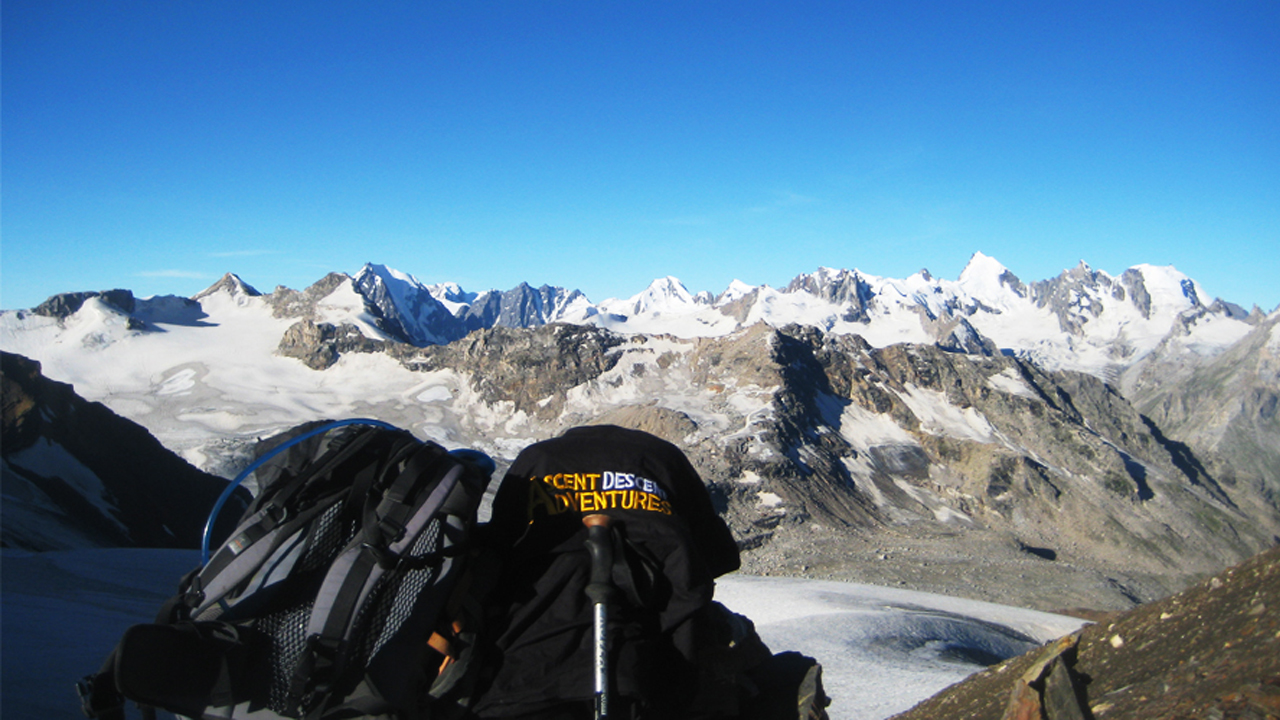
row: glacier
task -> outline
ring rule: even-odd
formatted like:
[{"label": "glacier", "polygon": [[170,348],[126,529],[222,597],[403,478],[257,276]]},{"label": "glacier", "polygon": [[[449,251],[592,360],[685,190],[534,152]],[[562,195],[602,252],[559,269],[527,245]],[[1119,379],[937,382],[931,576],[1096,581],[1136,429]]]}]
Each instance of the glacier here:
[{"label": "glacier", "polygon": [[[898,589],[847,583],[733,575],[719,579],[715,598],[735,612],[751,617],[765,643],[775,652],[794,650],[816,657],[823,665],[825,689],[832,702],[828,709],[831,720],[880,720],[903,710],[1000,659],[1016,656],[1081,627],[1084,621],[1070,617]],[[176,589],[178,578],[199,563],[197,550],[95,549],[31,553],[6,549],[1,552],[5,580],[0,595],[3,605],[0,710],[4,717],[67,720],[82,717],[74,689],[74,682],[98,669],[125,629],[133,624],[151,622],[160,604]]]}]

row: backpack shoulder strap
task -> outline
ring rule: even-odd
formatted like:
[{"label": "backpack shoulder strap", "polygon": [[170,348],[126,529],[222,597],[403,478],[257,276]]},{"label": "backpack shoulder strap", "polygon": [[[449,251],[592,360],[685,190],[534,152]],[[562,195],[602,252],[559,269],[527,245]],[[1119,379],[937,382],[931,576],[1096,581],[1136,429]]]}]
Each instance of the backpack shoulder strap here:
[{"label": "backpack shoulder strap", "polygon": [[[310,699],[325,694],[334,678],[343,672],[351,645],[349,637],[359,610],[381,578],[389,571],[397,567],[423,527],[436,515],[468,469],[464,463],[451,457],[438,445],[426,443],[413,454],[374,508],[367,510],[362,531],[334,560],[317,594],[307,627],[308,644],[303,660],[299,662],[290,687],[291,701],[300,709],[310,711]],[[425,476],[432,478],[426,484],[420,480]],[[424,492],[430,492],[425,499],[420,496]]]},{"label": "backpack shoulder strap", "polygon": [[331,503],[320,501],[299,512],[290,502],[304,490],[319,484],[337,469],[376,442],[390,440],[392,444],[384,462],[362,466],[348,485],[335,487],[331,492],[332,497],[363,498],[384,470],[421,444],[410,435],[392,436],[377,428],[366,428],[349,441],[331,449],[315,463],[316,468],[260,505],[255,512],[243,521],[232,536],[192,581],[186,591],[194,615],[198,615],[254,574],[265,559],[271,556],[293,533],[293,529],[328,509]]}]

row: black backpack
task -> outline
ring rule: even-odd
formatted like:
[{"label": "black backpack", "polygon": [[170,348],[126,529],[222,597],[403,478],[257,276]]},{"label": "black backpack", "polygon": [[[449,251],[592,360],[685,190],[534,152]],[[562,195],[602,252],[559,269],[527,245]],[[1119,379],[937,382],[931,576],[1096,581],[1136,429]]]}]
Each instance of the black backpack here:
[{"label": "black backpack", "polygon": [[480,718],[588,718],[607,714],[615,720],[702,720],[728,718],[747,720],[820,720],[826,717],[820,667],[816,660],[794,653],[773,654],[757,635],[752,622],[713,601],[714,578],[739,567],[739,550],[729,529],[716,512],[710,493],[685,455],[676,446],[649,433],[607,425],[579,427],[525,448],[510,466],[495,495],[490,523],[483,527],[482,542],[501,558],[500,584],[483,594],[485,610],[471,710]]},{"label": "black backpack", "polygon": [[162,608],[157,622],[130,627],[98,673],[81,680],[80,691],[86,715],[107,720],[122,718],[125,699],[136,701],[149,716],[155,707],[194,718],[325,718],[364,717],[431,718],[432,698],[447,694],[460,673],[449,665],[463,650],[451,625],[465,590],[458,584],[466,568],[477,508],[494,468],[491,459],[475,451],[448,452],[438,444],[416,440],[410,433],[376,421],[348,420],[305,424],[264,443],[268,449],[237,481],[254,471],[260,489],[232,535],[210,557],[207,548],[201,566],[182,579],[178,594]]}]

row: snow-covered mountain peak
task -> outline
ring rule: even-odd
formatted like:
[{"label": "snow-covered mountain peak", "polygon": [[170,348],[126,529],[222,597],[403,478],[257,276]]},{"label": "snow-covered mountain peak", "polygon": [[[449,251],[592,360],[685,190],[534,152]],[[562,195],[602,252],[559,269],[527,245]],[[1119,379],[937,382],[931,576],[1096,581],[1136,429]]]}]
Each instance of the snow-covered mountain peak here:
[{"label": "snow-covered mountain peak", "polygon": [[964,292],[973,297],[985,301],[989,304],[996,304],[999,298],[1011,291],[1022,297],[1022,283],[1010,270],[997,260],[980,252],[975,252],[960,275],[957,284]]},{"label": "snow-covered mountain peak", "polygon": [[973,253],[961,273],[960,278],[963,281],[967,276],[976,274],[998,276],[1009,270],[1003,264],[996,259],[978,251]]},{"label": "snow-covered mountain peak", "polygon": [[854,305],[856,315],[863,309],[873,294],[872,287],[880,279],[865,275],[858,270],[838,269],[821,267],[813,273],[803,274],[793,279],[782,292],[792,294],[803,292],[830,303]]},{"label": "snow-covered mountain peak", "polygon": [[812,273],[803,274],[792,280],[792,285],[801,284],[827,286],[844,284],[852,280],[866,277],[859,269],[852,269],[832,268],[823,266]]},{"label": "snow-covered mountain peak", "polygon": [[1130,269],[1141,277],[1144,286],[1155,304],[1173,309],[1182,310],[1204,305],[1201,298],[1206,297],[1200,285],[1173,266],[1158,266],[1147,264],[1139,264]]},{"label": "snow-covered mountain peak", "polygon": [[246,297],[256,297],[262,294],[233,273],[226,273],[220,280],[194,296],[193,299],[198,301],[219,293],[225,293],[233,297],[241,296]]},{"label": "snow-covered mountain peak", "polygon": [[439,300],[446,300],[454,302],[472,302],[478,295],[478,293],[470,292],[466,292],[461,286],[454,282],[444,282],[427,286],[428,291]]},{"label": "snow-covered mountain peak", "polygon": [[824,283],[839,282],[851,276],[856,276],[861,274],[857,269],[852,270],[841,268],[835,268],[824,266],[820,266],[815,272],[810,275],[815,281]]},{"label": "snow-covered mountain peak", "polygon": [[749,294],[758,288],[735,278],[731,281],[727,287],[715,300],[715,304],[720,305],[733,302]]},{"label": "snow-covered mountain peak", "polygon": [[402,296],[410,292],[427,292],[427,287],[412,275],[394,269],[382,264],[366,263],[354,277],[357,286],[368,284],[380,283],[397,296]]},{"label": "snow-covered mountain peak", "polygon": [[643,291],[629,300],[628,305],[632,313],[638,315],[651,313],[676,312],[686,310],[697,304],[696,299],[679,279],[671,276],[656,279]]},{"label": "snow-covered mountain peak", "polygon": [[464,311],[480,297],[480,293],[470,292],[465,291],[461,286],[453,282],[445,282],[427,286],[427,290],[436,300],[440,302],[452,313],[456,315],[460,311]]},{"label": "snow-covered mountain peak", "polygon": [[384,322],[384,329],[407,339],[414,345],[442,344],[454,339],[448,331],[453,315],[431,293],[427,287],[411,275],[377,264],[368,263],[353,278],[354,287],[380,314]]}]

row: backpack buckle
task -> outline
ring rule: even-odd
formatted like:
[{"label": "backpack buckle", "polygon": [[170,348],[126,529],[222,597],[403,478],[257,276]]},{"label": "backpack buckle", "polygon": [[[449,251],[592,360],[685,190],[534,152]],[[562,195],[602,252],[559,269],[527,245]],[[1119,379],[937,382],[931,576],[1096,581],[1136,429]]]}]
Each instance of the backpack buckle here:
[{"label": "backpack buckle", "polygon": [[271,518],[274,524],[278,525],[284,522],[289,516],[288,507],[274,503],[268,503],[264,509],[266,515]]},{"label": "backpack buckle", "polygon": [[386,571],[392,570],[396,568],[400,565],[404,558],[403,556],[392,552],[384,546],[377,545],[367,542],[361,544],[361,549],[369,553],[373,556],[379,567]]},{"label": "backpack buckle", "polygon": [[82,711],[87,718],[123,718],[125,699],[114,687],[103,688],[97,675],[88,675],[76,682],[76,690],[80,699]]},{"label": "backpack buckle", "polygon": [[182,592],[182,604],[185,605],[188,613],[192,610],[198,608],[206,599],[206,594],[199,576],[197,575],[191,578],[190,585]]},{"label": "backpack buckle", "polygon": [[287,705],[293,714],[308,714],[322,702],[331,689],[331,680],[345,642],[339,638],[325,637],[319,634],[312,634],[306,639],[305,650],[296,667],[289,684]]},{"label": "backpack buckle", "polygon": [[403,539],[407,531],[404,523],[390,517],[383,517],[378,522],[378,527],[379,537],[384,538],[387,544],[392,544]]}]

